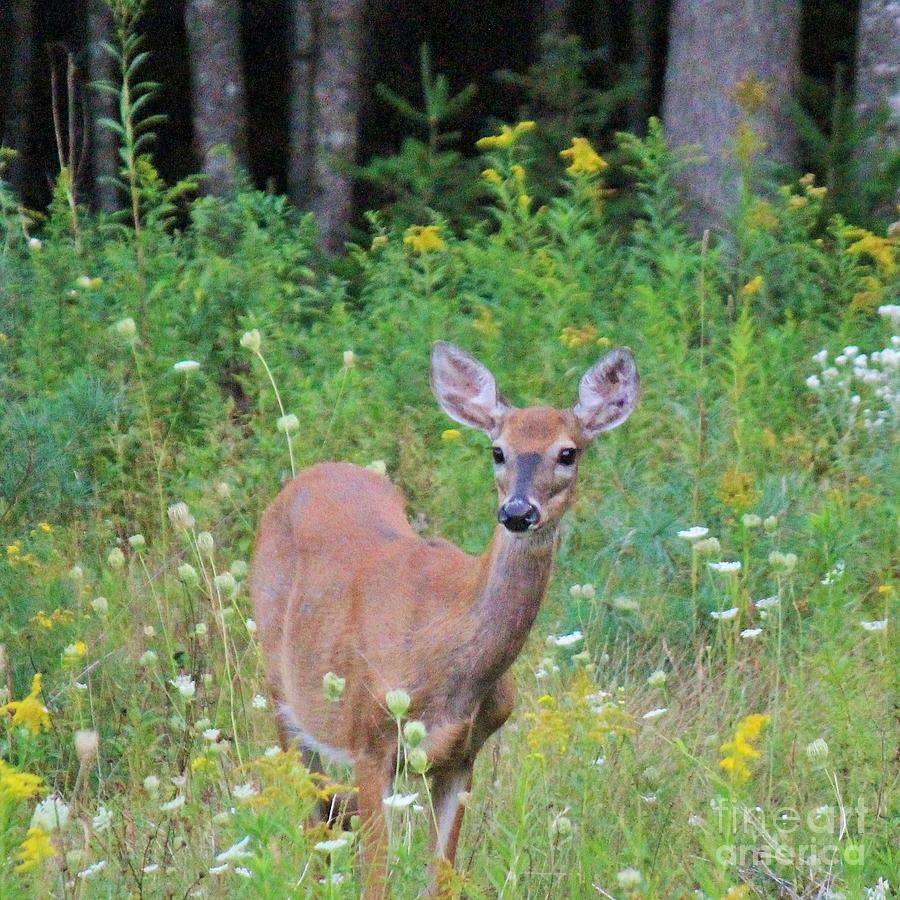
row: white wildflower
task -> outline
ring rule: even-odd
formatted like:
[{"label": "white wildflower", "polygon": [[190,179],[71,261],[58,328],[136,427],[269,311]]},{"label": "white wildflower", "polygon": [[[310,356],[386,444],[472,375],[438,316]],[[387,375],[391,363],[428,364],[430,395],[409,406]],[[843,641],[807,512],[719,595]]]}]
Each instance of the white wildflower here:
[{"label": "white wildflower", "polygon": [[255,634],[257,631],[257,626],[255,620],[251,618],[247,618],[245,622],[245,626],[250,634]]},{"label": "white wildflower", "polygon": [[711,611],[709,616],[715,620],[731,620],[737,617],[739,610],[736,606],[729,609],[721,611]]},{"label": "white wildflower", "polygon": [[235,867],[234,873],[248,879],[252,877],[252,871],[246,867]]},{"label": "white wildflower", "polygon": [[195,524],[195,520],[189,509],[188,505],[182,501],[169,506],[167,511],[171,524],[178,529],[189,530],[193,528]]},{"label": "white wildflower", "polygon": [[216,863],[229,862],[249,857],[253,855],[245,849],[252,838],[248,835],[227,849],[219,853],[215,858]]},{"label": "white wildflower", "polygon": [[651,687],[660,687],[666,684],[667,676],[664,670],[656,670],[647,678],[647,684]]},{"label": "white wildflower", "polygon": [[189,675],[180,675],[169,682],[178,692],[182,697],[188,700],[193,699],[196,693],[196,685],[194,679]]},{"label": "white wildflower", "polygon": [[778,605],[779,603],[779,598],[776,594],[772,596],[766,597],[755,601],[755,606],[759,609],[768,609]]},{"label": "white wildflower", "polygon": [[669,708],[657,708],[649,711],[643,714],[642,717],[643,720],[652,721],[659,718],[667,712]]},{"label": "white wildflower", "polygon": [[221,733],[220,729],[214,728],[208,728],[203,731],[202,735],[205,740],[212,742],[218,742]]},{"label": "white wildflower", "polygon": [[387,807],[393,809],[405,809],[414,803],[418,798],[418,793],[413,793],[409,794],[394,794],[384,798],[382,803]]},{"label": "white wildflower", "polygon": [[884,619],[885,620],[863,621],[859,622],[864,630],[872,632],[882,632],[887,630],[888,620]]},{"label": "white wildflower", "polygon": [[709,528],[702,526],[691,526],[690,528],[676,532],[678,537],[688,541],[693,542],[705,537],[709,534]]},{"label": "white wildflower", "polygon": [[721,573],[732,573],[740,571],[741,567],[741,561],[721,561],[719,562],[711,562],[707,563],[708,567],[714,571]]},{"label": "white wildflower", "polygon": [[240,339],[240,345],[244,348],[249,350],[255,353],[259,353],[261,346],[261,336],[258,329],[253,329],[244,333]]},{"label": "white wildflower", "polygon": [[142,868],[143,873],[147,874],[151,874],[155,872],[159,869],[159,864],[155,863],[154,864],[150,864]]},{"label": "white wildflower", "polygon": [[194,371],[200,368],[202,366],[197,360],[187,359],[174,363],[173,369],[178,372],[187,372]]},{"label": "white wildflower", "polygon": [[65,827],[70,815],[70,807],[59,796],[53,795],[37,804],[31,820],[31,826],[41,828],[48,833]]},{"label": "white wildflower", "polygon": [[387,470],[385,459],[376,459],[367,464],[365,468],[370,471],[381,476],[386,476]]},{"label": "white wildflower", "polygon": [[228,863],[210,867],[208,871],[210,875],[218,875],[228,871],[230,867]]},{"label": "white wildflower", "polygon": [[763,629],[758,627],[756,628],[749,628],[745,629],[740,632],[740,637],[746,639],[754,639],[762,633]]},{"label": "white wildflower", "polygon": [[822,349],[817,353],[813,355],[812,360],[817,363],[820,367],[824,367],[827,360],[828,354],[826,349]]},{"label": "white wildflower", "polygon": [[99,806],[95,815],[93,816],[91,826],[94,832],[98,833],[102,833],[108,829],[112,823],[113,816],[111,812],[103,805]]},{"label": "white wildflower", "polygon": [[813,374],[806,378],[805,381],[806,385],[811,389],[815,390],[821,387],[821,381],[817,375]]},{"label": "white wildflower", "polygon": [[640,885],[642,880],[642,876],[640,872],[633,868],[626,868],[618,873],[616,877],[620,887],[624,889],[634,888]]},{"label": "white wildflower", "polygon": [[241,801],[248,800],[253,797],[258,795],[257,789],[250,783],[244,783],[234,787],[232,792],[236,800]]},{"label": "white wildflower", "polygon": [[160,805],[160,811],[165,812],[171,812],[176,811],[184,807],[186,800],[185,796],[182,794],[177,794],[173,799]]},{"label": "white wildflower", "polygon": [[90,879],[104,869],[107,864],[106,860],[100,860],[77,873],[77,878],[84,880]]},{"label": "white wildflower", "polygon": [[256,709],[267,709],[267,700],[265,696],[258,693],[253,696],[251,703],[252,707]]},{"label": "white wildflower", "polygon": [[577,630],[567,634],[559,636],[550,635],[547,639],[547,643],[558,647],[567,647],[572,646],[578,643],[583,639],[583,633]]},{"label": "white wildflower", "polygon": [[349,837],[341,837],[333,839],[320,841],[314,845],[314,849],[318,850],[325,853],[331,853],[349,846],[350,841]]}]

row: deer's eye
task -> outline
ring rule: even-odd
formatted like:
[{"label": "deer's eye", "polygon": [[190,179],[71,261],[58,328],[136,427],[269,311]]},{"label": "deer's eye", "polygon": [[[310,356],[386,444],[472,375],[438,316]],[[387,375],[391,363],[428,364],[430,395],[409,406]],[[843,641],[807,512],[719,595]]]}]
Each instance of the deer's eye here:
[{"label": "deer's eye", "polygon": [[577,452],[575,448],[564,448],[559,453],[558,458],[558,462],[563,465],[568,466],[575,464]]},{"label": "deer's eye", "polygon": [[505,458],[504,453],[500,447],[495,446],[491,448],[494,462],[499,465],[505,463]]}]

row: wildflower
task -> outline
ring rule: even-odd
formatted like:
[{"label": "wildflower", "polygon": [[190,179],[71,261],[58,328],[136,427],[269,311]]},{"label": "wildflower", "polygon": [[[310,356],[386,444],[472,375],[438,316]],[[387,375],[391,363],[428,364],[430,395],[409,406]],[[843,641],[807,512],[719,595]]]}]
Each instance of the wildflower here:
[{"label": "wildflower", "polygon": [[887,630],[888,619],[883,620],[863,621],[859,622],[864,630],[872,632],[882,632]]},{"label": "wildflower", "polygon": [[76,730],[74,740],[77,758],[81,764],[88,764],[97,756],[99,744],[99,739],[97,731],[93,730]]},{"label": "wildflower", "polygon": [[133,318],[127,317],[120,320],[113,325],[113,330],[115,334],[127,344],[133,343],[136,337],[136,325]]},{"label": "wildflower", "polygon": [[891,895],[891,890],[889,882],[884,877],[880,877],[874,887],[865,887],[864,892],[865,900],[887,900]]},{"label": "wildflower", "polygon": [[420,747],[416,747],[409,751],[407,757],[407,761],[410,769],[415,773],[420,775],[424,775],[428,767],[428,759],[426,751]]},{"label": "wildflower", "polygon": [[734,573],[740,571],[741,567],[741,561],[722,561],[720,562],[711,562],[707,563],[708,567],[714,571],[721,573]]},{"label": "wildflower", "polygon": [[323,677],[322,681],[323,685],[323,691],[326,699],[332,702],[336,702],[340,700],[346,685],[346,679],[339,676],[332,672],[327,672]]},{"label": "wildflower", "polygon": [[45,860],[56,854],[48,833],[42,828],[33,826],[28,829],[25,839],[16,852],[16,856],[19,860],[15,870],[21,873],[33,870]]},{"label": "wildflower", "polygon": [[844,560],[838,560],[830,570],[825,575],[821,580],[820,583],[827,586],[834,584],[843,574],[846,568]]},{"label": "wildflower", "polygon": [[142,872],[146,874],[151,874],[155,872],[159,869],[159,864],[154,863],[143,867]]},{"label": "wildflower", "polygon": [[64,658],[68,661],[74,661],[84,656],[86,652],[86,645],[84,641],[79,640],[64,647],[63,652]]},{"label": "wildflower", "polygon": [[395,689],[387,692],[385,699],[386,704],[389,710],[395,717],[399,719],[404,717],[410,706],[411,700],[409,695],[405,690],[399,689]]},{"label": "wildflower", "polygon": [[713,556],[719,554],[721,550],[721,546],[717,537],[709,537],[698,540],[693,543],[693,552],[699,555]]},{"label": "wildflower", "polygon": [[97,833],[102,833],[108,829],[112,822],[112,813],[106,807],[101,805],[92,819],[92,829]]},{"label": "wildflower", "polygon": [[147,649],[141,656],[138,661],[142,667],[148,667],[156,662],[158,657],[156,652],[151,649]]},{"label": "wildflower", "polygon": [[886,304],[879,306],[877,311],[879,316],[889,320],[893,326],[900,324],[900,304]]},{"label": "wildflower", "polygon": [[692,527],[677,532],[678,537],[693,543],[709,534],[709,528],[702,526],[692,526]]},{"label": "wildflower", "polygon": [[196,538],[198,548],[202,551],[208,554],[213,553],[215,546],[215,542],[211,533],[207,531],[201,531]]},{"label": "wildflower", "polygon": [[278,430],[287,435],[297,432],[299,429],[299,419],[294,413],[288,413],[278,418],[276,423]]},{"label": "wildflower", "polygon": [[760,752],[751,743],[757,740],[763,727],[769,722],[770,716],[761,714],[752,714],[745,717],[738,725],[733,739],[722,744],[720,750],[723,756],[719,764],[721,768],[730,774],[736,781],[743,781],[750,777],[751,771],[748,765],[748,760],[755,759],[760,756]]},{"label": "wildflower", "polygon": [[639,607],[639,603],[634,599],[622,596],[614,598],[612,602],[613,607],[621,611],[636,611]]},{"label": "wildflower", "polygon": [[762,518],[755,514],[747,513],[742,516],[742,523],[745,528],[755,528],[762,525]]},{"label": "wildflower", "polygon": [[571,820],[565,815],[559,814],[551,821],[549,829],[549,837],[554,840],[560,839],[564,840],[572,836],[573,826]]},{"label": "wildflower", "polygon": [[[231,598],[237,593],[238,587],[235,577],[229,572],[223,572],[216,575],[213,580],[214,583],[222,595]],[[229,610],[223,610],[223,618],[225,613]]]},{"label": "wildflower", "polygon": [[731,620],[737,617],[739,610],[737,606],[723,611],[711,611],[709,616],[715,620]]},{"label": "wildflower", "polygon": [[177,529],[189,530],[193,528],[195,524],[195,520],[186,503],[182,502],[178,502],[168,507],[168,516],[172,525]]},{"label": "wildflower", "polygon": [[221,733],[219,729],[215,728],[208,728],[202,731],[202,735],[204,739],[213,743],[217,742],[219,738]]},{"label": "wildflower", "polygon": [[116,547],[111,550],[110,551],[107,557],[107,562],[111,569],[115,571],[122,569],[125,563],[125,556],[121,549]]},{"label": "wildflower", "polygon": [[827,742],[822,738],[817,738],[805,746],[805,751],[808,759],[812,762],[820,762],[827,758],[829,754],[829,748]]},{"label": "wildflower", "polygon": [[143,534],[138,533],[128,537],[128,542],[131,548],[137,551],[143,550],[146,546],[146,540]]},{"label": "wildflower", "polygon": [[353,350],[348,349],[343,351],[342,356],[343,366],[346,368],[350,368],[354,366],[356,358],[355,354]]},{"label": "wildflower", "polygon": [[618,883],[621,888],[626,889],[638,887],[642,880],[642,876],[640,872],[633,868],[626,868],[618,873],[616,877]]},{"label": "wildflower", "polygon": [[184,807],[186,800],[185,796],[182,794],[177,794],[173,799],[160,805],[160,812],[174,812]]},{"label": "wildflower", "polygon": [[444,430],[441,434],[441,440],[446,443],[461,439],[461,431],[454,428]]},{"label": "wildflower", "polygon": [[252,699],[251,704],[253,708],[258,709],[267,709],[267,700],[265,696],[260,694],[255,694]]},{"label": "wildflower", "polygon": [[32,827],[38,827],[49,833],[58,829],[62,830],[67,823],[70,813],[70,807],[59,796],[53,795],[37,804],[30,823]]},{"label": "wildflower", "polygon": [[241,801],[247,800],[259,794],[257,790],[250,782],[234,786],[232,793],[236,800]]},{"label": "wildflower", "polygon": [[776,516],[769,516],[764,519],[763,524],[764,530],[768,533],[773,533],[777,528],[778,524],[778,520]]},{"label": "wildflower", "polygon": [[47,731],[50,727],[50,718],[47,708],[40,699],[42,680],[42,673],[34,673],[30,693],[20,701],[11,701],[0,707],[0,715],[7,714],[11,715],[11,723],[13,727],[21,725],[27,729],[30,734],[35,735],[42,730]]},{"label": "wildflower", "polygon": [[174,371],[181,372],[188,372],[197,370],[202,366],[199,362],[191,359],[187,359],[175,363],[172,367]]},{"label": "wildflower", "polygon": [[403,809],[407,808],[415,802],[419,796],[418,793],[413,793],[409,794],[394,794],[383,799],[383,804],[390,809]]},{"label": "wildflower", "polygon": [[199,576],[195,568],[188,563],[184,563],[178,567],[178,575],[183,583],[195,585],[199,583]]},{"label": "wildflower", "polygon": [[403,242],[416,253],[421,255],[446,250],[446,245],[440,236],[439,227],[435,225],[421,226],[415,225],[409,227],[404,234]]},{"label": "wildflower", "polygon": [[386,462],[380,458],[369,463],[365,468],[381,476],[386,476]]},{"label": "wildflower", "polygon": [[257,633],[257,626],[255,621],[251,618],[247,618],[245,621],[245,626],[247,629],[248,633],[253,634]]},{"label": "wildflower", "polygon": [[740,638],[752,640],[761,635],[763,628],[756,628],[749,628],[745,629],[740,632]]},{"label": "wildflower", "polygon": [[192,700],[196,692],[196,685],[193,678],[189,675],[180,675],[169,682],[178,692],[181,696],[187,700]]},{"label": "wildflower", "polygon": [[71,580],[78,582],[83,579],[84,575],[82,567],[76,564],[70,568],[68,575]]},{"label": "wildflower", "polygon": [[661,687],[666,684],[667,678],[665,671],[661,670],[656,670],[647,678],[647,684],[651,687]]},{"label": "wildflower", "polygon": [[652,721],[659,718],[667,712],[669,708],[657,708],[647,712],[642,715],[642,720]]},{"label": "wildflower", "polygon": [[42,241],[36,237],[30,237],[27,243],[29,248],[36,251],[40,251],[42,249],[43,245]]},{"label": "wildflower", "polygon": [[246,561],[238,559],[233,561],[230,567],[231,574],[237,579],[243,578],[247,575],[248,567]]},{"label": "wildflower", "polygon": [[897,261],[897,244],[895,240],[878,236],[864,229],[855,227],[846,227],[843,234],[853,242],[847,248],[845,252],[849,255],[865,255],[874,260],[877,268],[881,275],[889,277],[893,276],[900,268]]},{"label": "wildflower", "polygon": [[149,795],[154,796],[157,794],[160,784],[160,779],[155,775],[149,775],[144,778],[143,785],[145,790]]},{"label": "wildflower", "polygon": [[576,630],[568,634],[559,636],[548,636],[547,643],[559,647],[568,647],[578,643],[583,639],[583,635],[581,631]]},{"label": "wildflower", "polygon": [[43,792],[44,788],[43,780],[40,776],[30,773],[20,772],[0,758],[0,804],[8,799],[15,800],[29,799]]},{"label": "wildflower", "polygon": [[411,747],[415,747],[422,743],[427,735],[427,729],[423,722],[416,720],[412,720],[405,723],[403,731],[404,737],[407,743]]},{"label": "wildflower", "polygon": [[793,553],[782,553],[779,551],[772,551],[769,555],[769,561],[773,568],[779,569],[789,574],[795,568],[798,561],[797,555]]},{"label": "wildflower", "polygon": [[208,633],[208,627],[205,622],[200,622],[196,623],[193,631],[197,637],[205,637]]},{"label": "wildflower", "polygon": [[574,137],[571,141],[571,147],[560,152],[560,157],[570,163],[565,170],[571,175],[581,174],[590,175],[599,173],[608,168],[608,164],[594,149],[586,138],[580,137]]},{"label": "wildflower", "polygon": [[83,880],[89,879],[100,872],[107,865],[106,860],[100,860],[77,873],[77,877]]},{"label": "wildflower", "polygon": [[345,832],[343,837],[333,839],[320,841],[314,845],[314,849],[318,850],[325,853],[331,853],[348,846],[352,837],[352,834]]},{"label": "wildflower", "polygon": [[143,633],[147,638],[151,638],[155,637],[156,633],[156,628],[152,625],[148,624],[143,627]]},{"label": "wildflower", "polygon": [[219,853],[215,858],[217,863],[228,862],[248,857],[253,855],[246,850],[251,838],[248,835],[227,849]]},{"label": "wildflower", "polygon": [[240,346],[254,353],[259,353],[261,346],[261,336],[259,330],[253,329],[246,332],[240,337]]},{"label": "wildflower", "polygon": [[821,387],[821,382],[818,376],[814,374],[806,378],[805,381],[806,385],[811,389],[815,390]]},{"label": "wildflower", "polygon": [[495,168],[487,168],[481,172],[483,178],[490,183],[496,185],[502,184],[502,178]]},{"label": "wildflower", "polygon": [[383,234],[374,236],[370,245],[370,252],[373,252],[387,245],[389,241],[388,236]]},{"label": "wildflower", "polygon": [[239,875],[245,878],[251,878],[252,874],[251,870],[246,867],[240,866],[242,867],[235,867],[234,872]]}]

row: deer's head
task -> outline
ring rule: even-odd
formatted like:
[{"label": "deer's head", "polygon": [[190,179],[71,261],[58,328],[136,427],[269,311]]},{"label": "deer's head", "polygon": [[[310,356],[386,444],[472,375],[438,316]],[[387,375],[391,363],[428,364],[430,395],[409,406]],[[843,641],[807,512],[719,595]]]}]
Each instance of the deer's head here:
[{"label": "deer's head", "polygon": [[551,407],[513,408],[498,390],[494,376],[482,363],[453,344],[438,341],[433,345],[431,361],[431,386],[439,405],[454,421],[485,432],[491,437],[495,479],[499,497],[498,521],[511,532],[523,535],[558,522],[573,500],[580,456],[596,436],[623,423],[638,403],[639,380],[634,357],[628,348],[615,348],[598,360],[581,378],[577,400],[571,409],[561,410]]}]

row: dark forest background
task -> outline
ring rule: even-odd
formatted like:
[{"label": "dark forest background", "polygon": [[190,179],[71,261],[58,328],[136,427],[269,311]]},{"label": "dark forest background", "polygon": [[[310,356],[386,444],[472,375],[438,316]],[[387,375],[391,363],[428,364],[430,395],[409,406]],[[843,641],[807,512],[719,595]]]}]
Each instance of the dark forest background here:
[{"label": "dark forest background", "polygon": [[[326,245],[339,246],[359,211],[384,203],[385,193],[351,166],[396,153],[412,129],[409,121],[374,89],[380,83],[421,105],[420,46],[430,48],[432,70],[446,75],[454,92],[474,85],[472,97],[454,121],[461,153],[472,156],[476,138],[501,120],[553,118],[569,101],[559,94],[570,90],[572,108],[593,94],[603,113],[571,122],[603,149],[617,129],[643,133],[649,116],[661,116],[673,143],[699,143],[712,162],[686,194],[714,222],[728,202],[719,160],[741,114],[732,94],[736,80],[751,75],[770,87],[770,106],[752,122],[778,162],[819,174],[830,186],[839,205],[842,193],[859,219],[879,210],[889,216],[896,166],[879,154],[896,152],[898,79],[900,22],[887,0],[769,0],[751,5],[733,0],[518,2],[511,0],[457,4],[428,0],[416,3],[310,0],[147,0],[138,26],[150,55],[141,74],[161,85],[147,112],[163,114],[153,148],[154,163],[168,184],[205,169],[209,192],[224,191],[230,176],[213,171],[210,146],[225,143],[256,186],[284,193],[318,212]],[[7,0],[0,24],[0,135],[21,153],[10,178],[26,206],[40,208],[48,204],[59,167],[50,75],[55,65],[64,100],[66,54],[75,66],[76,144],[85,149],[79,170],[82,196],[107,209],[117,204],[114,191],[104,195],[95,176],[115,166],[113,146],[96,125],[104,100],[85,86],[100,77],[116,81],[101,42],[114,39],[113,18],[101,0]],[[579,69],[580,83],[551,83],[560,66]],[[869,172],[847,171],[846,158],[866,150]],[[858,177],[868,178],[867,209],[860,207]],[[563,46],[564,35],[576,36],[577,42]],[[237,84],[232,98],[222,84]],[[544,76],[550,100],[540,90]]]}]

